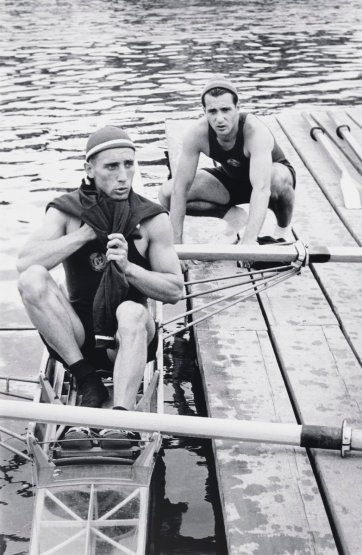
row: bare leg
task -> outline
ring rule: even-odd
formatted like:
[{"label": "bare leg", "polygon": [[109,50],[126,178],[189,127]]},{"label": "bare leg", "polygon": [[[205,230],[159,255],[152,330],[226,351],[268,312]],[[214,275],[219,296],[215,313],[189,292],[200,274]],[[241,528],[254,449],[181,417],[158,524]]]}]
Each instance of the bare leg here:
[{"label": "bare leg", "polygon": [[31,320],[40,333],[51,347],[59,354],[68,365],[72,364],[83,358],[80,348],[84,341],[85,337],[83,325],[74,310],[49,273],[43,266],[34,265],[21,274],[18,286],[24,305]]},{"label": "bare leg", "polygon": [[285,165],[278,163],[274,163],[272,171],[271,196],[270,198],[269,207],[274,213],[276,217],[278,225],[274,234],[284,238],[287,233],[289,232],[294,205],[295,195],[293,187],[293,180],[291,172]]},{"label": "bare leg", "polygon": [[[65,296],[56,284],[50,274],[43,266],[34,265],[21,274],[19,281],[19,289],[26,309],[31,320],[50,347],[54,349],[67,365],[70,371],[77,379],[78,391],[82,397],[81,406],[99,407],[108,396],[107,390],[89,362],[84,360],[83,355],[80,349],[85,339],[85,333],[82,323]],[[76,440],[84,435],[82,431],[80,437],[76,428],[74,438]]]},{"label": "bare leg", "polygon": [[[228,206],[230,199],[229,193],[216,177],[203,170],[199,170],[196,174],[194,181],[187,195],[187,214],[191,210],[203,211]],[[169,209],[173,186],[173,180],[171,179],[166,182],[159,191],[159,201],[165,208]]]},{"label": "bare leg", "polygon": [[147,347],[154,336],[155,330],[155,324],[153,319],[147,308],[141,304],[130,301],[126,301],[119,306],[117,310],[118,329],[117,334],[119,346],[114,365],[114,405],[123,407],[129,410],[134,409],[137,393],[143,376],[147,358]]},{"label": "bare leg", "polygon": [[223,219],[226,224],[226,228],[225,233],[227,235],[233,235],[239,232],[241,228],[245,226],[247,222],[248,218],[248,211],[240,206],[232,206],[225,215]]}]

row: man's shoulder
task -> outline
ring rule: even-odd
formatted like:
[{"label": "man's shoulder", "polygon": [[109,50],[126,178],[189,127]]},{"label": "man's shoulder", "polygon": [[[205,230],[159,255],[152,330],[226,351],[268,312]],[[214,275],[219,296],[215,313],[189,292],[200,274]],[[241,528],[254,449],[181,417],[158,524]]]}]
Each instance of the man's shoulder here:
[{"label": "man's shoulder", "polygon": [[244,129],[244,136],[245,144],[246,148],[250,153],[256,149],[257,151],[261,148],[272,149],[274,144],[274,138],[270,130],[266,124],[256,116],[252,114],[248,114],[245,120]]},{"label": "man's shoulder", "polygon": [[205,115],[197,120],[193,121],[189,126],[184,136],[184,141],[183,139],[184,146],[188,147],[199,152],[204,151],[206,146],[208,142],[208,123]]},{"label": "man's shoulder", "polygon": [[170,222],[168,213],[165,211],[156,214],[144,220],[140,224],[141,228],[145,230],[147,234],[150,239],[163,234],[171,233]]},{"label": "man's shoulder", "polygon": [[79,194],[79,189],[75,190],[55,198],[46,205],[46,212],[49,208],[53,208],[60,212],[71,215],[76,216],[80,215],[81,208]]}]

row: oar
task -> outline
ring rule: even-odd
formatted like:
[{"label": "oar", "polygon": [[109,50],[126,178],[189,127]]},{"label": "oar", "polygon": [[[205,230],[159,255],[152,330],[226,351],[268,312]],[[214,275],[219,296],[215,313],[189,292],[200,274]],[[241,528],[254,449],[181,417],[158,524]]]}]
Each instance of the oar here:
[{"label": "oar", "polygon": [[343,456],[349,450],[362,451],[362,430],[352,429],[344,422],[342,428],[332,427],[250,421],[150,413],[144,413],[132,411],[114,411],[107,409],[98,409],[74,406],[56,405],[51,405],[43,403],[30,403],[19,401],[8,401],[2,403],[0,407],[0,417],[26,421],[91,427],[133,430],[148,432],[159,432],[172,435],[192,437],[206,437],[214,439],[225,439],[299,446],[309,448],[316,448],[340,450]]},{"label": "oar", "polygon": [[339,138],[346,141],[358,158],[362,163],[362,147],[356,140],[352,134],[349,126],[346,120],[346,117],[343,117],[337,112],[328,111],[328,114],[336,126],[336,133]]},{"label": "oar", "polygon": [[176,251],[180,259],[192,259],[204,261],[230,260],[239,261],[257,261],[282,263],[286,264],[299,261],[305,266],[310,262],[316,263],[327,262],[343,262],[358,263],[362,262],[362,247],[341,247],[311,246],[307,248],[300,240],[289,246],[274,245],[243,245],[239,244],[235,245],[223,244],[181,244],[175,245]]},{"label": "oar", "polygon": [[329,140],[326,136],[323,128],[316,124],[309,114],[303,113],[305,119],[311,128],[310,133],[311,137],[321,145],[340,174],[340,178],[339,182],[344,200],[345,207],[349,209],[357,209],[361,208],[361,201],[359,192],[360,184],[350,175],[345,166],[344,162],[337,151],[332,146]]}]

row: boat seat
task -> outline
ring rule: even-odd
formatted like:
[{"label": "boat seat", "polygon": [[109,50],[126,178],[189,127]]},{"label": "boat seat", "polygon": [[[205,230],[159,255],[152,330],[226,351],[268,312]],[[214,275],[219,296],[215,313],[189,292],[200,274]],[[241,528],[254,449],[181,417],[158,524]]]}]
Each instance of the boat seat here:
[{"label": "boat seat", "polygon": [[103,349],[115,349],[116,345],[116,341],[114,337],[110,336],[96,335],[95,338],[96,348]]}]

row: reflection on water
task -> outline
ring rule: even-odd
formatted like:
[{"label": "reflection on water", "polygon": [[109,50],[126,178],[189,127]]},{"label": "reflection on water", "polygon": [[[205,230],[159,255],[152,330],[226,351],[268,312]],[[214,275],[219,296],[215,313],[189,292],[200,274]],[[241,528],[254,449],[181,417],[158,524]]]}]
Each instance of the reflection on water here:
[{"label": "reflection on water", "polygon": [[[155,200],[159,184],[166,178],[164,118],[198,117],[201,113],[199,98],[201,88],[213,73],[229,75],[238,87],[243,109],[262,114],[308,105],[353,105],[361,99],[362,3],[358,0],[297,0],[293,2],[285,0],[135,0],[61,0],[2,0],[0,7],[0,105],[2,113],[0,140],[0,245],[2,253],[1,278],[9,281],[0,300],[12,316],[11,307],[19,302],[14,284],[16,274],[14,268],[15,252],[43,212],[43,207],[54,195],[79,185],[82,174],[84,148],[88,133],[105,123],[124,124],[137,144],[141,168],[148,193]],[[169,554],[177,536],[181,542],[179,553],[186,552],[187,537],[199,542],[191,552],[212,553],[214,548],[213,506],[208,486],[207,448],[202,443],[173,440],[165,448],[166,475],[164,512],[175,517],[163,523],[164,537],[163,552]],[[0,552],[13,553],[25,552],[32,506],[23,493],[28,491],[28,466],[9,463],[2,493],[6,504],[10,498],[15,508],[7,514],[6,539],[0,540]],[[185,414],[196,413],[191,382],[191,363],[178,367],[176,361],[168,380],[167,411]],[[186,478],[180,469],[194,467],[193,488],[185,489]],[[19,492],[16,506],[12,497]]]},{"label": "reflection on water", "polygon": [[[226,554],[226,550],[220,503],[217,486],[211,445],[211,441],[192,438],[175,438],[164,441],[165,481],[165,490],[164,497],[159,506],[161,523],[160,528],[159,553],[163,555],[174,553],[186,553],[218,555]],[[175,339],[174,343],[165,346],[165,404],[167,413],[187,415],[206,415],[206,410],[200,377],[195,364],[195,353],[192,341],[187,337]]]}]

